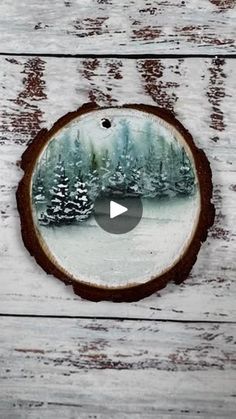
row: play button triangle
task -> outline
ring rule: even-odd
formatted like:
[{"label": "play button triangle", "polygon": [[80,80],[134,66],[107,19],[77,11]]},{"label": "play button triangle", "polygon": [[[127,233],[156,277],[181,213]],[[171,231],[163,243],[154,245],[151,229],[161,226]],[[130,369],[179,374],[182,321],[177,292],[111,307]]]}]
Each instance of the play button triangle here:
[{"label": "play button triangle", "polygon": [[110,201],[110,218],[112,219],[128,211],[128,208],[124,207],[125,206],[121,205],[114,201]]},{"label": "play button triangle", "polygon": [[140,197],[125,196],[116,196],[119,195],[114,193],[109,196],[98,196],[95,201],[94,208],[94,216],[97,223],[103,230],[109,233],[116,234],[124,234],[134,229],[141,220],[143,211],[142,204]]}]

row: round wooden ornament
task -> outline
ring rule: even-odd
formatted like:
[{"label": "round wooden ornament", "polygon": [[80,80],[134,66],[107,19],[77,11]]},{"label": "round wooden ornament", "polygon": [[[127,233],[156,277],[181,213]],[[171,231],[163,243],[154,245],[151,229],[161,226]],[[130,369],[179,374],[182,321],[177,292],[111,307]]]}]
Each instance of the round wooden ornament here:
[{"label": "round wooden ornament", "polygon": [[[29,146],[23,155],[21,164],[24,174],[17,191],[17,202],[21,220],[23,241],[30,253],[48,274],[52,274],[67,284],[72,284],[75,294],[91,300],[136,301],[164,287],[171,280],[178,284],[186,279],[195,261],[202,242],[206,239],[208,229],[214,222],[214,208],[212,202],[212,185],[210,165],[203,151],[197,148],[190,134],[170,112],[156,107],[144,105],[127,105],[120,107],[99,108],[96,104],[86,104],[76,111],[68,114],[62,118],[49,130],[43,129]],[[103,217],[105,225],[115,227],[101,228],[97,215],[97,204],[106,201],[119,211],[113,216],[99,207],[99,215]],[[141,216],[134,222],[134,214],[130,208],[136,201],[142,204]],[[132,227],[119,231],[119,222]]]}]

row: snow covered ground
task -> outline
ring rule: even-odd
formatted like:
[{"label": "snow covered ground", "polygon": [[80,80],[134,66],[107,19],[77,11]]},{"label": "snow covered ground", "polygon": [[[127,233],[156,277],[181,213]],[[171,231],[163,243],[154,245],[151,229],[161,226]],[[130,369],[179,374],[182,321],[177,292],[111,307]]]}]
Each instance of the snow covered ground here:
[{"label": "snow covered ground", "polygon": [[167,198],[159,200],[143,200],[143,218],[135,229],[128,233],[119,235],[112,235],[102,230],[96,223],[95,219],[92,217],[87,221],[77,226],[53,227],[40,227],[41,235],[49,249],[60,265],[77,279],[100,286],[123,286],[134,283],[143,283],[165,270],[176,261],[184,250],[193,230],[198,217],[199,205],[199,196],[197,193],[195,197],[177,198],[169,200]]}]

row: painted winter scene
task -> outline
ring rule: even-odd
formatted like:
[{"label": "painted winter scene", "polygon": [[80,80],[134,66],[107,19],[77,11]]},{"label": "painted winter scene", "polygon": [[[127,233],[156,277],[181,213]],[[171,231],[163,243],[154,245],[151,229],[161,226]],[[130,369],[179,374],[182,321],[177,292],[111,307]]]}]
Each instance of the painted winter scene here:
[{"label": "painted winter scene", "polygon": [[[107,287],[129,286],[135,283],[143,283],[160,274],[172,266],[186,249],[195,230],[198,219],[200,203],[199,187],[191,154],[183,139],[174,127],[158,117],[138,110],[121,108],[112,108],[90,112],[78,117],[59,130],[47,144],[38,159],[32,179],[32,204],[36,230],[49,256],[74,279],[95,285]],[[97,225],[94,216],[94,203],[96,199],[123,197],[137,197],[141,197],[143,205],[143,217],[137,226],[131,231],[125,234],[110,234]]]}]

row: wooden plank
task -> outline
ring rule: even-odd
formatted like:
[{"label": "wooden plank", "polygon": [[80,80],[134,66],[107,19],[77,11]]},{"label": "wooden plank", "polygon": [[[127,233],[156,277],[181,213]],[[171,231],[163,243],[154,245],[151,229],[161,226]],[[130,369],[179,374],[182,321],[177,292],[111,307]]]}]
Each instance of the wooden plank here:
[{"label": "wooden plank", "polygon": [[37,0],[26,0],[19,2],[12,0],[6,0],[0,4],[0,24],[1,52],[15,53],[48,54],[143,54],[231,54],[235,53],[236,27],[235,23],[236,17],[235,0],[188,0],[184,1],[174,0],[159,0],[155,1],[143,0],[134,1],[125,0],[121,2],[117,0],[59,0],[38,2]]},{"label": "wooden plank", "polygon": [[104,320],[46,319],[0,317],[1,332],[0,339],[0,375],[1,379],[0,412],[5,419],[16,418],[54,418],[58,415],[65,417],[129,418],[157,417],[164,418],[234,418],[236,406],[235,389],[236,380],[235,371],[235,333],[236,325],[199,323],[193,324],[162,322]]},{"label": "wooden plank", "polygon": [[[1,192],[0,215],[1,255],[0,312],[5,313],[84,316],[179,319],[231,321],[236,319],[236,308],[235,304],[236,286],[235,277],[236,221],[235,200],[236,186],[235,182],[236,158],[234,139],[235,125],[235,93],[236,83],[234,60],[212,59],[129,60],[105,59],[21,58],[0,58],[0,86],[1,92],[0,113],[0,184]],[[91,100],[95,100],[101,105],[119,105],[127,102],[156,104],[175,111],[177,116],[192,133],[197,144],[205,150],[210,160],[213,171],[214,191],[214,201],[217,213],[216,222],[201,250],[197,261],[187,282],[180,286],[171,284],[163,291],[137,303],[130,304],[92,303],[84,301],[74,296],[70,288],[65,286],[55,279],[48,277],[28,254],[21,241],[19,221],[15,200],[15,191],[22,174],[15,162],[19,161],[28,141],[44,126],[49,126],[58,118],[64,114]]]},{"label": "wooden plank", "polygon": [[55,419],[59,417],[87,419],[129,419],[154,418],[163,419],[181,419],[185,418],[198,419],[235,419],[235,371],[212,371],[209,375],[209,371],[195,372],[179,372],[150,370],[124,371],[112,370],[94,370],[83,371],[68,377],[66,372],[59,377],[48,373],[48,378],[43,381],[30,379],[28,385],[26,379],[16,380],[9,386],[4,379],[0,412],[4,419]]}]

